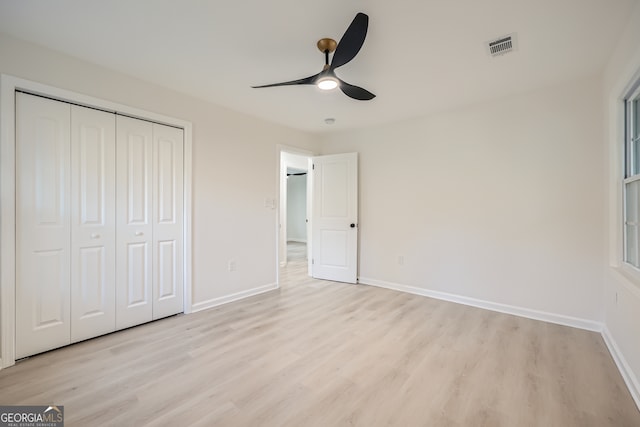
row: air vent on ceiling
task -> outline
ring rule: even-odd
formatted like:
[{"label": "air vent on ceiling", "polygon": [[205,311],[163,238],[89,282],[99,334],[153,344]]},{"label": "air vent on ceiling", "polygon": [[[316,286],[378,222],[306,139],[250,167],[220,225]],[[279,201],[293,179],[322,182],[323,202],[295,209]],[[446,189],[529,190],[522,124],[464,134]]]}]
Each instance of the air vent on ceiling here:
[{"label": "air vent on ceiling", "polygon": [[517,50],[517,37],[516,33],[513,33],[487,42],[486,45],[487,51],[490,56],[495,57],[500,56],[513,51]]}]

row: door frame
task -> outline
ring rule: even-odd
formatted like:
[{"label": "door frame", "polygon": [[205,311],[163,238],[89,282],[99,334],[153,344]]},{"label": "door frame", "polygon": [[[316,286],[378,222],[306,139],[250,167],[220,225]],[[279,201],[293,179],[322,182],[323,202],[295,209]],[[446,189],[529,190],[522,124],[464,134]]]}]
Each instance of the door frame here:
[{"label": "door frame", "polygon": [[62,101],[159,123],[184,129],[184,204],[183,208],[184,218],[183,234],[184,244],[183,263],[184,303],[183,308],[185,314],[192,311],[192,176],[192,123],[187,121],[116,103],[4,74],[0,74],[0,242],[0,369],[15,365],[15,311],[16,261],[15,252],[16,244],[15,233],[16,229],[15,212],[16,197],[15,188],[15,94],[17,90]]},{"label": "door frame", "polygon": [[[310,158],[316,155],[314,152],[300,148],[281,144],[276,145],[277,167],[277,172],[276,176],[278,192],[278,199],[276,217],[276,283],[279,288],[280,282],[280,267],[286,265],[286,258],[283,263],[281,260],[281,245],[282,237],[281,214],[284,209],[286,213],[286,164],[282,164],[282,154],[286,153],[294,155],[304,156]],[[311,244],[312,237],[308,231],[307,236],[307,245],[308,251]],[[309,210],[310,197],[312,197],[307,190],[307,210]],[[308,211],[307,213],[308,219],[307,230],[309,230],[311,218]],[[309,179],[307,185],[309,187]],[[285,245],[286,243],[286,235],[285,237]],[[308,273],[310,275],[310,269]]]}]

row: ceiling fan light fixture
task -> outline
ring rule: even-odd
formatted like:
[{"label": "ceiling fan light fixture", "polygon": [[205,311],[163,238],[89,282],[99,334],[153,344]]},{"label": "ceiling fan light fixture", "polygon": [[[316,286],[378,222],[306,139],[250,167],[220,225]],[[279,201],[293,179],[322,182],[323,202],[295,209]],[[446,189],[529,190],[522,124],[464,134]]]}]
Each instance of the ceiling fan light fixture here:
[{"label": "ceiling fan light fixture", "polygon": [[[325,58],[325,63],[322,71],[314,75],[300,79],[277,83],[255,86],[251,88],[262,88],[282,86],[301,85],[316,85],[320,90],[327,91],[333,90],[339,87],[342,92],[347,96],[353,99],[361,101],[366,101],[376,98],[374,94],[360,87],[348,83],[338,78],[333,71],[339,67],[341,67],[348,63],[357,55],[364,43],[367,32],[369,17],[365,14],[359,11],[338,43],[334,40],[328,38],[320,39],[317,44],[318,49],[322,52]],[[329,62],[331,52],[333,55]]]},{"label": "ceiling fan light fixture", "polygon": [[338,81],[334,78],[330,77],[326,77],[321,79],[317,82],[317,87],[322,90],[329,91],[327,90],[332,90],[338,87]]}]

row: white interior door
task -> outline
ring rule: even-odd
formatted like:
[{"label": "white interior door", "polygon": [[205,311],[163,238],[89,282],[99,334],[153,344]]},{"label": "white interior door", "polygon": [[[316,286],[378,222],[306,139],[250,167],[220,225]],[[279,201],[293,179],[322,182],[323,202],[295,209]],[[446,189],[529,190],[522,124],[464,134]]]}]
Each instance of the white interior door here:
[{"label": "white interior door", "polygon": [[116,184],[117,188],[116,229],[117,258],[116,281],[116,328],[121,329],[152,320],[152,253],[153,249],[152,224],[152,164],[153,158],[152,123],[145,121],[121,116],[117,116],[117,155]]},{"label": "white interior door", "polygon": [[115,271],[116,267],[115,236],[115,114],[77,106],[71,106],[71,113],[71,211],[71,341],[74,342],[110,332],[115,330]]},{"label": "white interior door", "polygon": [[178,313],[183,311],[183,130],[163,125],[153,124],[153,162],[154,166],[153,183],[153,320]]},{"label": "white interior door", "polygon": [[336,155],[313,157],[313,190],[312,213],[313,277],[322,279],[352,283],[357,283],[358,201],[358,168],[357,153],[348,153]]},{"label": "white interior door", "polygon": [[70,105],[47,99],[17,92],[16,97],[16,308],[16,359],[64,345],[70,343],[70,214]]}]

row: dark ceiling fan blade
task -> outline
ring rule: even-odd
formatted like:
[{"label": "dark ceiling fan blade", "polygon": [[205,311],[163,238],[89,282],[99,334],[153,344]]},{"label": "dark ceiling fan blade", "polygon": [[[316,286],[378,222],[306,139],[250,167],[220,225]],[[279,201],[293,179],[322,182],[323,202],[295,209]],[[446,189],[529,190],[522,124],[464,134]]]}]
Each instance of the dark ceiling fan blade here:
[{"label": "dark ceiling fan blade", "polygon": [[360,87],[352,85],[340,80],[340,88],[344,94],[354,99],[358,100],[362,100],[364,101],[373,99],[377,96],[368,91]]},{"label": "dark ceiling fan blade", "polygon": [[281,86],[292,85],[313,85],[318,77],[322,73],[318,73],[318,74],[308,77],[301,79],[285,82],[271,84],[256,86],[252,86],[252,88],[261,88]]},{"label": "dark ceiling fan blade", "polygon": [[365,40],[368,27],[368,15],[362,13],[358,13],[348,28],[339,42],[335,51],[330,68],[333,69],[337,68],[351,61],[357,54],[361,48]]}]

